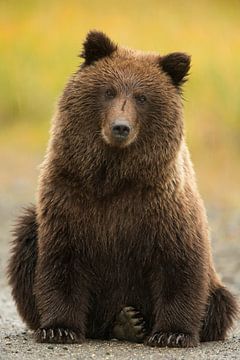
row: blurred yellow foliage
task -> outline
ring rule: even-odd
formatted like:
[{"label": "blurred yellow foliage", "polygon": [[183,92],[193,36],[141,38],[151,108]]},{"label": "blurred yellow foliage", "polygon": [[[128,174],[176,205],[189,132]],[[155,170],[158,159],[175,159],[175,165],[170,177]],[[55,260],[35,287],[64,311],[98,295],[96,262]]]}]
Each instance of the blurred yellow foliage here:
[{"label": "blurred yellow foliage", "polygon": [[206,200],[238,206],[240,199],[240,10],[240,4],[238,0],[223,1],[217,0],[208,1],[174,0],[163,1],[159,0],[124,0],[120,1],[101,0],[53,0],[49,1],[43,0],[1,0],[0,5],[0,130],[0,160],[10,158],[13,163],[17,163],[20,153],[28,157],[43,154],[48,136],[49,121],[54,110],[54,105],[69,75],[75,71],[81,60],[77,56],[81,49],[81,45],[88,30],[93,29],[102,30],[120,44],[148,51],[158,51],[161,55],[173,51],[184,51],[192,55],[192,66],[190,80],[185,86],[185,112],[187,136],[202,192]]}]

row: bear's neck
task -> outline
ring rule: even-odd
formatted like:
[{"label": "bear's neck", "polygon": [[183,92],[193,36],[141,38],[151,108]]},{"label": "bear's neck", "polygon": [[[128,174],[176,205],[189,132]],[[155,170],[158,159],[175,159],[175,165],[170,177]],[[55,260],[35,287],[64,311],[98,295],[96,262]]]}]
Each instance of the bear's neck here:
[{"label": "bear's neck", "polygon": [[55,156],[50,156],[47,162],[54,171],[51,171],[54,177],[53,181],[62,183],[66,183],[68,189],[73,188],[77,189],[87,196],[102,198],[131,190],[138,191],[157,188],[162,190],[162,192],[174,192],[181,181],[179,178],[178,160],[180,151],[169,159],[164,161],[157,153],[148,153],[140,154],[130,149],[118,150],[107,147],[98,151],[86,153],[80,156],[82,161],[77,161],[73,157],[60,156],[54,152]]}]

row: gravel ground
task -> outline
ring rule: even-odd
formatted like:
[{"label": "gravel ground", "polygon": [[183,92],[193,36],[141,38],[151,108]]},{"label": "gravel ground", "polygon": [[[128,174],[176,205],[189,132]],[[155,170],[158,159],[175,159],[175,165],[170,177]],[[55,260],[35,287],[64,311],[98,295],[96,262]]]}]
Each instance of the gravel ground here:
[{"label": "gravel ground", "polygon": [[[2,193],[0,200],[0,359],[22,359],[26,360],[45,359],[105,359],[162,359],[166,360],[181,359],[221,359],[240,359],[240,322],[236,323],[235,327],[225,342],[209,343],[202,344],[198,347],[193,349],[164,349],[150,348],[140,344],[123,343],[116,341],[107,342],[93,341],[89,341],[81,345],[58,345],[36,344],[31,333],[27,331],[24,325],[18,316],[8,288],[5,273],[6,261],[9,255],[10,230],[12,221],[21,207],[17,204],[24,203],[18,196],[17,203],[13,194]],[[240,295],[240,210],[231,211],[212,207],[208,207],[208,213],[212,230],[212,239],[214,256],[217,269],[220,273],[224,281],[234,293]]]}]

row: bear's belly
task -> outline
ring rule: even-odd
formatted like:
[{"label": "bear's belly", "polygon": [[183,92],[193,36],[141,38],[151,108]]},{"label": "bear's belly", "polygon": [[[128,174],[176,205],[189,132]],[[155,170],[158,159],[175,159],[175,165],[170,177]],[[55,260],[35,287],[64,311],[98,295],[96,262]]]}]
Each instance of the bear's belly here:
[{"label": "bear's belly", "polygon": [[[158,232],[154,223],[152,213],[146,203],[142,198],[132,198],[130,201],[122,197],[118,199],[112,199],[111,202],[98,204],[89,204],[88,208],[81,212],[79,216],[80,226],[79,224],[80,233],[78,233],[79,243],[79,247],[83,250],[84,258],[82,268],[89,279],[91,288],[88,327],[90,333],[90,337],[104,338],[109,329],[113,324],[116,315],[120,312],[123,307],[130,306],[134,307],[143,314],[144,318],[151,319],[152,310],[151,307],[151,294],[149,284],[149,276],[153,257],[155,250],[155,242]],[[151,209],[154,210],[152,205]]]},{"label": "bear's belly", "polygon": [[95,284],[92,288],[91,301],[91,307],[89,308],[88,327],[89,337],[103,338],[107,338],[113,326],[116,317],[124,307],[130,306],[140,311],[144,318],[151,319],[152,310],[151,305],[151,293],[148,284],[148,279],[147,274],[143,274],[141,269],[137,268],[132,263],[131,266],[126,265],[118,269],[113,266],[106,272],[97,277]]}]

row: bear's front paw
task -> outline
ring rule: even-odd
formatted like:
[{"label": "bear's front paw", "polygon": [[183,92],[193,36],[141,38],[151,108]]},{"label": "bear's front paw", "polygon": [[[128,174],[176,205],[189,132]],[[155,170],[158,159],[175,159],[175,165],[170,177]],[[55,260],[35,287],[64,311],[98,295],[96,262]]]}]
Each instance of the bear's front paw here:
[{"label": "bear's front paw", "polygon": [[64,328],[56,327],[54,328],[41,328],[36,331],[35,334],[36,341],[40,343],[46,343],[65,344],[82,343],[84,339],[82,335],[79,331],[68,329],[70,328]]},{"label": "bear's front paw", "polygon": [[146,340],[146,344],[153,347],[193,347],[197,346],[199,342],[195,337],[188,334],[183,333],[179,333],[163,332],[159,331],[161,332],[156,332]]}]

